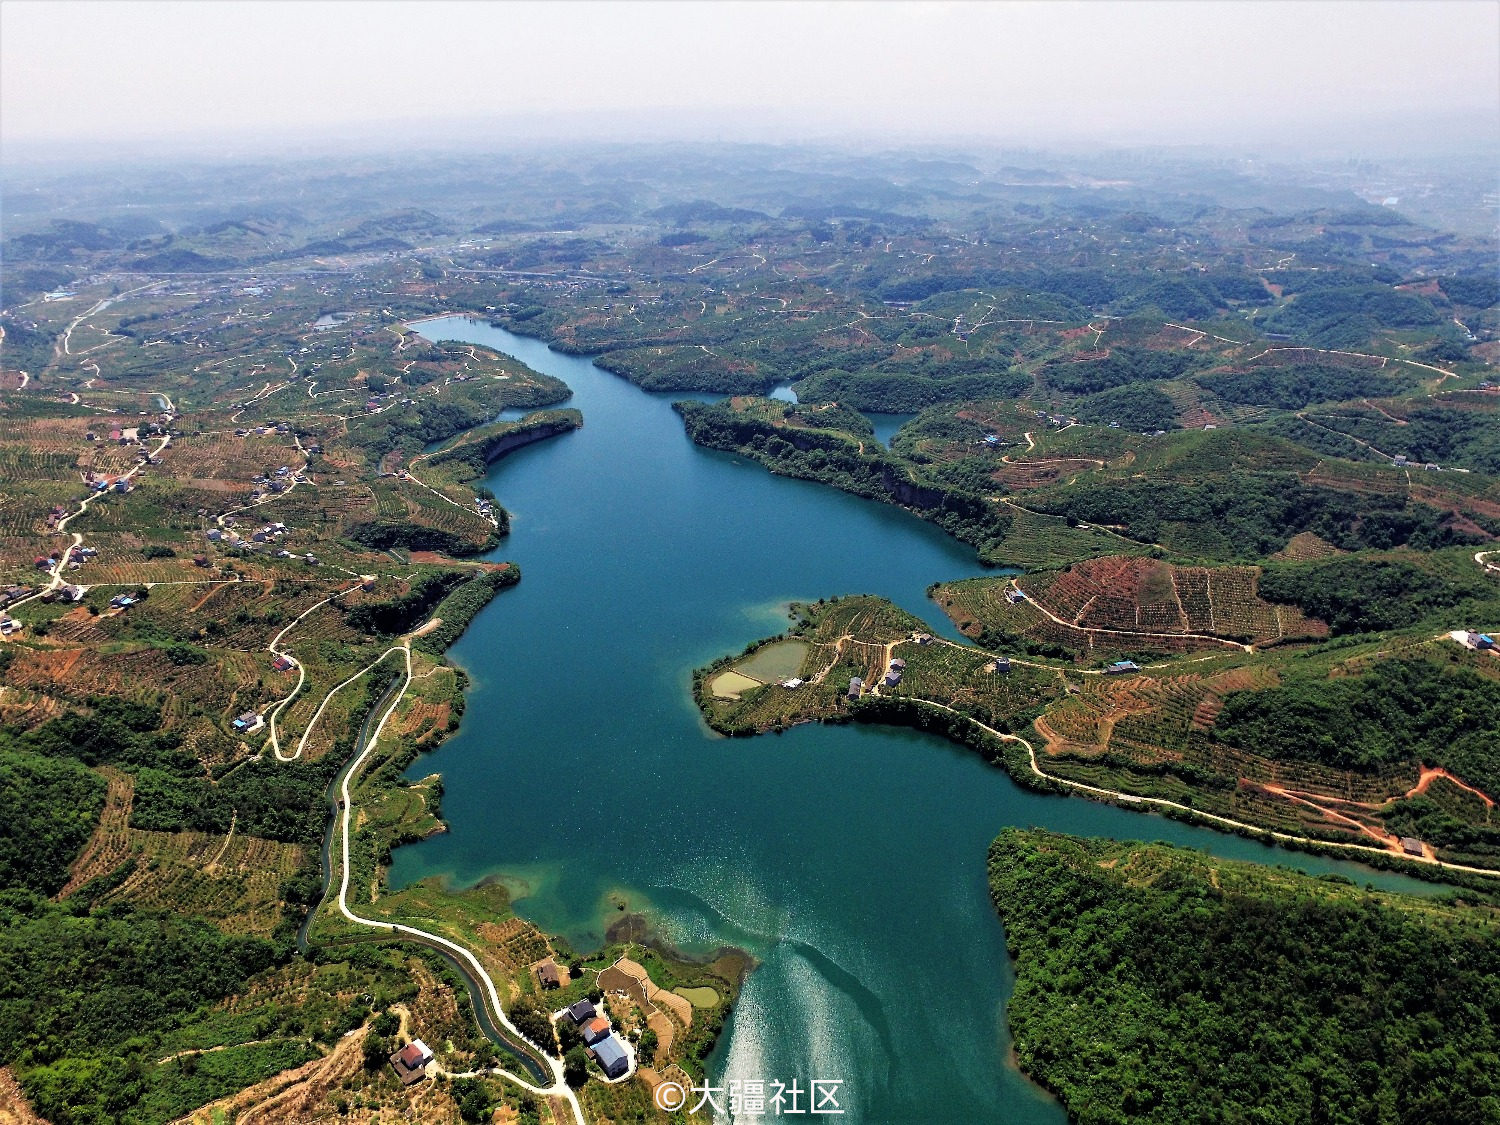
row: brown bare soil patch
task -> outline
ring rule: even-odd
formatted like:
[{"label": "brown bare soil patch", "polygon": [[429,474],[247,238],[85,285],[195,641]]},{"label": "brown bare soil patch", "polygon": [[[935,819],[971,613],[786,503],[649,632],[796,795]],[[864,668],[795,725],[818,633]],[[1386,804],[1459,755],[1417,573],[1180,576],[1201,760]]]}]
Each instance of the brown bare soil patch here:
[{"label": "brown bare soil patch", "polygon": [[0,1125],[49,1125],[48,1121],[35,1113],[26,1100],[14,1076],[8,1067],[0,1067]]}]

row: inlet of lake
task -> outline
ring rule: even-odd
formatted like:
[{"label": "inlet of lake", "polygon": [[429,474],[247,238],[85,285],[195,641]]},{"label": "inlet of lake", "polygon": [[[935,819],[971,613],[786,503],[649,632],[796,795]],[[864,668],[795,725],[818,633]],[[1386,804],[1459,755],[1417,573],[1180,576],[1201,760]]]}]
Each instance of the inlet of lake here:
[{"label": "inlet of lake", "polygon": [[932,736],[881,727],[806,726],[749,740],[717,738],[701,721],[691,697],[691,670],[788,625],[787,603],[853,593],[882,594],[952,638],[958,635],[924,593],[930,583],[984,573],[972,550],[904,511],[772,473],[743,459],[693,447],[670,403],[685,396],[646,393],[591,363],[469,318],[449,317],[420,325],[424,337],[486,345],[569,383],[583,429],[515,452],[496,464],[485,482],[512,516],[512,531],[493,557],[519,562],[524,577],[477,618],[450,655],[472,678],[460,731],[409,771],[444,775],[443,811],[452,831],[395,852],[393,886],[438,874],[461,886],[495,876],[510,886],[518,912],[584,951],[597,948],[622,899],[690,953],[733,943],[759,959],[713,1057],[711,1082],[838,1080],[845,1122],[1062,1124],[1062,1109],[1009,1065],[1004,1009],[1014,978],[986,885],[986,847],[1004,826],[1037,826],[1089,836],[1172,841],[1221,855],[1341,874],[1385,888],[1432,893],[1427,884],[1347,863],[1312,857],[1088,800],[1030,794],[973,754]]}]

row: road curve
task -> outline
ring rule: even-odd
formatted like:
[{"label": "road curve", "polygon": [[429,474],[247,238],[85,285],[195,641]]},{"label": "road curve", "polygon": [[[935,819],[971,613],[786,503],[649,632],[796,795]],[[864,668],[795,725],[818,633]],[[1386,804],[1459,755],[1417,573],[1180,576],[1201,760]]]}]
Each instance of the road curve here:
[{"label": "road curve", "polygon": [[1290,844],[1324,847],[1376,854],[1388,857],[1409,858],[1414,862],[1426,862],[1446,870],[1500,877],[1500,871],[1437,860],[1420,860],[1368,845],[1323,840],[1284,833],[1195,809],[1183,804],[1162,798],[1142,796],[1093,786],[1047,773],[1040,768],[1034,746],[1026,739],[1018,735],[1001,732],[949,706],[918,697],[907,697],[908,701],[932,707],[964,719],[985,732],[1003,741],[1018,743],[1027,749],[1031,770],[1035,776],[1061,786],[1135,806],[1152,806],[1175,809],[1235,829],[1243,829]]},{"label": "road curve", "polygon": [[[405,669],[402,684],[350,766],[344,773],[340,787],[339,829],[341,842],[337,904],[339,911],[347,921],[401,937],[410,937],[445,952],[462,962],[475,979],[482,983],[491,1011],[503,1028],[519,1042],[531,1043],[506,1016],[493,979],[476,956],[467,948],[442,936],[407,925],[397,925],[360,916],[350,909],[347,899],[351,874],[350,847],[353,810],[351,783],[372,753],[386,724],[409,688],[413,677],[409,639],[398,646],[404,657]],[[554,1081],[551,1087],[538,1087],[507,1071],[497,1068],[489,1073],[505,1078],[537,1095],[565,1098],[571,1107],[576,1125],[587,1125],[577,1093],[564,1082],[562,1061],[532,1045],[552,1072]]]}]

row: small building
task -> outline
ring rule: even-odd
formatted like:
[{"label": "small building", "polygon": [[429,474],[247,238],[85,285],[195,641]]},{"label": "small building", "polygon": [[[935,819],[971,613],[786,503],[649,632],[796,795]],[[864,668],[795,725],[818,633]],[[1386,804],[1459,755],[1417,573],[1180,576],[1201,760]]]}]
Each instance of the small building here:
[{"label": "small building", "polygon": [[390,1061],[403,1086],[410,1086],[426,1078],[426,1068],[433,1060],[433,1053],[421,1039],[415,1039],[390,1057]]},{"label": "small building", "polygon": [[129,480],[124,478],[118,478],[113,485],[113,490],[117,493],[128,493],[131,489],[131,485]]},{"label": "small building", "polygon": [[53,564],[54,559],[39,556],[34,559],[34,568],[41,570],[49,570]]},{"label": "small building", "polygon": [[847,698],[851,700],[855,700],[859,699],[862,693],[864,685],[862,678],[858,677],[852,677],[849,682],[847,693]]},{"label": "small building", "polygon": [[1425,852],[1424,845],[1420,839],[1412,837],[1404,837],[1400,839],[1401,848],[1405,854],[1415,856],[1424,856]]},{"label": "small building", "polygon": [[581,1026],[580,1031],[585,1043],[591,1047],[601,1040],[611,1035],[611,1026],[610,1021],[601,1016],[596,1016]]},{"label": "small building", "polygon": [[536,968],[536,974],[540,987],[545,990],[553,990],[561,987],[562,982],[560,968],[549,958],[543,962]]},{"label": "small building", "polygon": [[1005,591],[1005,596],[1008,602],[1012,604],[1018,603],[1027,600],[1027,596],[1022,590],[1017,587],[1011,587]]},{"label": "small building", "polygon": [[9,637],[12,633],[17,631],[22,628],[21,624],[8,616],[0,617],[0,636],[4,636]]},{"label": "small building", "polygon": [[82,600],[86,593],[86,589],[82,586],[68,584],[63,586],[58,589],[57,594],[58,598],[65,601],[76,603]]},{"label": "small building", "polygon": [[888,671],[882,680],[883,686],[890,688],[899,685],[902,677],[902,672],[895,670]]},{"label": "small building", "polygon": [[901,658],[893,658],[890,663],[890,668],[895,671],[904,671],[907,665],[905,660]]},{"label": "small building", "polygon": [[196,567],[207,569],[210,565],[210,560],[205,556],[201,555],[193,556],[193,562]]},{"label": "small building", "polygon": [[589,1020],[594,1018],[597,1010],[591,1000],[584,998],[571,1005],[565,1010],[567,1015],[575,1024],[580,1026]]},{"label": "small building", "polygon": [[206,538],[211,541],[218,542],[223,536],[223,532],[217,528],[212,528],[207,531]]},{"label": "small building", "polygon": [[1123,674],[1137,672],[1141,669],[1136,662],[1129,660],[1123,660],[1112,663],[1104,670],[1106,674]]},{"label": "small building", "polygon": [[608,1078],[617,1079],[625,1076],[629,1069],[629,1060],[622,1043],[611,1033],[588,1049]]},{"label": "small building", "polygon": [[246,732],[257,728],[262,722],[261,716],[253,711],[246,711],[233,720],[232,725],[235,730],[241,732]]},{"label": "small building", "polygon": [[276,671],[287,671],[295,667],[294,662],[285,656],[281,655],[277,655],[272,663],[273,667]]},{"label": "small building", "polygon": [[912,640],[919,645],[926,645],[931,643],[933,638],[930,634],[924,633],[915,633]]},{"label": "small building", "polygon": [[789,689],[797,689],[804,685],[805,681],[797,676],[789,679],[782,681],[780,686]]}]

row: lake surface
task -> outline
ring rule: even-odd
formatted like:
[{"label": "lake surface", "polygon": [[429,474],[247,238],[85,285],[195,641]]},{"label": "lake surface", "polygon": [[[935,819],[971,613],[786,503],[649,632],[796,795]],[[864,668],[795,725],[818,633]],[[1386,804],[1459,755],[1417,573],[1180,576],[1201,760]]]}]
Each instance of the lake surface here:
[{"label": "lake surface", "polygon": [[582,430],[519,450],[498,463],[486,482],[512,514],[512,531],[495,556],[520,562],[524,580],[488,606],[450,654],[473,678],[461,731],[411,769],[412,776],[442,771],[449,833],[395,852],[394,885],[437,874],[463,885],[498,875],[513,889],[517,911],[584,950],[598,947],[620,896],[690,952],[732,942],[759,958],[714,1059],[715,1082],[840,1079],[845,1122],[1063,1124],[1059,1107],[1008,1065],[1003,1009],[1013,981],[985,880],[986,847],[1005,825],[1041,826],[1084,835],[1171,840],[1220,854],[1340,873],[1387,888],[1426,891],[1426,884],[1348,864],[1284,851],[1103,804],[1027,793],[972,754],[931,736],[883,728],[810,726],[749,740],[722,740],[703,726],[690,696],[691,669],[787,626],[787,602],[862,592],[884,595],[952,638],[958,635],[923,593],[930,583],[983,573],[971,550],[905,512],[813,484],[777,477],[742,459],[692,447],[669,403],[680,396],[649,394],[591,364],[477,321],[454,316],[420,325],[423,336],[487,345],[568,382],[586,421]]}]

